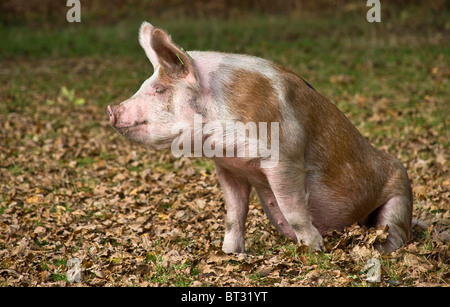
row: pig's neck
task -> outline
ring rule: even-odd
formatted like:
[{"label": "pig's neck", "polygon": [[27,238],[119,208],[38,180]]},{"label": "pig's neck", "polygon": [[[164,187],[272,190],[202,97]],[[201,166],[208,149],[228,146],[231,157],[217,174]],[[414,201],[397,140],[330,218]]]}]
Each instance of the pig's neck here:
[{"label": "pig's neck", "polygon": [[211,74],[218,70],[224,56],[224,54],[217,52],[207,52],[193,51],[188,53],[194,60],[201,88],[202,98],[201,104],[202,104],[201,112],[203,116],[209,120],[217,120],[219,116],[219,112],[218,107],[214,101],[213,94],[214,89],[212,87],[213,82],[211,82]]}]

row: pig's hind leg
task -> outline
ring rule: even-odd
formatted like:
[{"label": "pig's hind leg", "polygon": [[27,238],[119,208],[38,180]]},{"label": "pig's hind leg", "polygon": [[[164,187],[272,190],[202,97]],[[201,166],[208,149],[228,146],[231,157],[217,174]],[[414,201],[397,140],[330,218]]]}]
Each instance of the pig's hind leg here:
[{"label": "pig's hind leg", "polygon": [[394,251],[403,245],[409,238],[411,228],[413,204],[412,191],[406,170],[398,160],[394,159],[392,164],[396,169],[392,174],[384,190],[384,194],[389,195],[390,198],[374,211],[370,215],[369,220],[369,224],[377,227],[381,227],[386,225],[389,227],[388,231],[389,235],[384,243],[375,246],[379,251],[383,251],[389,253]]},{"label": "pig's hind leg", "polygon": [[271,222],[277,229],[281,234],[289,238],[294,241],[297,241],[297,239],[294,231],[283,215],[279,207],[275,197],[272,191],[269,187],[265,187],[257,186],[255,188],[257,192],[262,207]]},{"label": "pig's hind leg", "polygon": [[296,241],[304,243],[314,250],[320,250],[323,245],[323,239],[316,227],[312,223],[311,216],[306,202],[305,183],[305,173],[301,170],[288,164],[286,165],[279,165],[279,167],[266,170],[266,177],[281,212],[283,216],[295,233]]},{"label": "pig's hind leg", "polygon": [[403,245],[409,238],[411,223],[412,206],[408,197],[402,196],[396,196],[391,198],[376,210],[373,214],[372,219],[373,219],[371,224],[380,227],[387,225],[389,227],[388,231],[389,235],[387,239],[384,243],[375,246],[377,250],[391,253]]}]

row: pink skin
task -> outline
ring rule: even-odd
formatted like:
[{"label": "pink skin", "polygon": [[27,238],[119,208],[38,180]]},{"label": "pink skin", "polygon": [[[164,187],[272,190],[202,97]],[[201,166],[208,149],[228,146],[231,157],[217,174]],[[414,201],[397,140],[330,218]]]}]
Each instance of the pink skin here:
[{"label": "pink skin", "polygon": [[248,211],[249,203],[249,196],[251,187],[249,183],[245,178],[237,176],[226,169],[221,167],[219,164],[216,164],[216,169],[219,177],[219,181],[223,190],[227,209],[226,228],[223,246],[223,250],[227,253],[235,252],[236,253],[244,253],[245,249],[245,242],[244,238],[245,228],[245,223]]},{"label": "pink skin", "polygon": [[[376,150],[372,150],[369,143],[341,115],[336,115],[331,103],[325,104],[322,97],[304,85],[300,78],[293,81],[289,73],[275,69],[273,64],[265,60],[248,56],[226,54],[214,52],[184,52],[173,43],[167,34],[145,22],[140,28],[139,41],[154,68],[154,74],[144,82],[136,94],[119,105],[107,107],[111,125],[123,136],[154,149],[169,149],[179,135],[176,125],[185,124],[194,129],[194,117],[201,115],[203,124],[216,121],[233,121],[240,110],[233,110],[229,95],[233,95],[225,85],[233,83],[237,71],[248,71],[250,76],[261,75],[270,80],[281,110],[280,131],[285,132],[286,136],[281,135],[279,146],[279,162],[276,167],[264,168],[260,165],[266,158],[213,157],[226,202],[227,214],[223,250],[228,253],[245,253],[245,224],[248,210],[251,187],[255,188],[264,210],[272,223],[284,235],[297,242],[303,241],[313,249],[321,249],[323,245],[322,235],[333,229],[339,229],[358,221],[365,221],[377,226],[389,225],[390,233],[387,243],[377,248],[390,252],[402,245],[408,238],[411,219],[411,190],[406,172],[400,162],[387,155],[378,155]],[[324,108],[334,118],[318,118],[312,105]],[[264,100],[253,106],[254,101],[244,101],[240,106],[250,105],[254,108],[267,109]],[[343,161],[339,166],[341,170],[346,166],[345,173],[329,166],[335,161],[331,157],[338,157]],[[335,126],[327,127],[332,133],[313,128],[327,126],[331,121],[343,127],[337,130]],[[193,150],[195,132],[186,136]],[[337,153],[347,152],[364,157],[343,157]],[[286,103],[286,96],[290,99],[304,99],[294,104]],[[331,144],[326,150],[330,155],[325,154],[321,144]],[[287,88],[286,84],[292,84],[299,93]],[[342,132],[350,131],[354,137],[350,139]],[[306,155],[306,146],[315,150],[308,151],[316,155]],[[364,168],[354,162],[365,161]],[[337,137],[341,140],[337,142],[328,141]],[[324,138],[316,141],[315,136]],[[224,137],[214,135],[218,140]],[[200,140],[208,139],[204,135]],[[373,195],[369,200],[366,195]]]},{"label": "pink skin", "polygon": [[[305,203],[305,195],[299,187],[304,183],[294,181],[288,182],[283,178],[290,177],[295,178],[295,176],[283,173],[283,167],[268,169],[263,169],[256,163],[234,158],[214,158],[220,183],[224,193],[227,206],[227,224],[224,243],[224,252],[243,253],[244,226],[248,208],[248,200],[250,191],[249,186],[254,186],[260,199],[264,211],[276,228],[285,236],[297,242],[302,241],[314,249],[322,249],[323,241],[321,235],[313,225]],[[300,211],[299,204],[303,207]]]},{"label": "pink skin", "polygon": [[136,142],[147,144],[151,147],[158,148],[166,148],[169,143],[165,137],[168,133],[170,126],[166,125],[158,125],[156,120],[149,121],[149,118],[157,119],[159,115],[162,123],[167,120],[163,113],[154,112],[148,114],[148,102],[139,96],[130,99],[118,106],[113,107],[109,106],[107,109],[110,116],[110,123],[119,133]]}]

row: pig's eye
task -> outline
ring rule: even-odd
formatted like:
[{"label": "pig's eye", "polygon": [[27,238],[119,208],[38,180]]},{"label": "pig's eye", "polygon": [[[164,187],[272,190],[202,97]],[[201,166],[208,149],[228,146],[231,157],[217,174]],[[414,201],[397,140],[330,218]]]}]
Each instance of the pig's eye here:
[{"label": "pig's eye", "polygon": [[155,92],[158,94],[161,94],[165,92],[166,90],[166,88],[162,86],[158,86],[155,88]]}]

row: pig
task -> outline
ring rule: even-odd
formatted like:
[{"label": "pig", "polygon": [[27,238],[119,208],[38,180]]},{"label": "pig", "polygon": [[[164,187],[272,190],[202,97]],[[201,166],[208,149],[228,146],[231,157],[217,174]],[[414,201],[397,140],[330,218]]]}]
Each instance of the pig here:
[{"label": "pig", "polygon": [[[126,138],[156,150],[175,148],[181,144],[202,150],[201,145],[190,146],[195,139],[217,149],[221,142],[226,146],[226,152],[208,157],[214,161],[224,196],[226,209],[225,233],[222,248],[225,253],[245,253],[245,226],[249,205],[249,195],[254,187],[266,215],[280,233],[296,242],[306,244],[313,250],[323,249],[323,235],[356,223],[371,226],[388,228],[387,240],[374,246],[380,251],[390,253],[402,246],[409,238],[412,216],[412,191],[407,173],[402,163],[391,155],[372,146],[337,107],[303,79],[288,69],[273,62],[253,56],[204,51],[186,51],[175,44],[165,31],[144,21],[139,31],[139,41],[155,71],[132,97],[115,106],[108,105],[107,110],[112,127]],[[249,139],[242,141],[243,133],[227,142],[230,133],[223,125],[230,122],[278,124],[278,135],[265,131],[270,148],[277,148],[275,164],[262,165],[269,157],[259,150],[255,156],[236,156],[234,148],[243,141],[247,147],[253,146]],[[218,123],[217,129],[200,130],[210,123]],[[194,118],[201,119],[201,124],[194,127]],[[257,130],[255,135],[263,135],[262,130]]]}]

